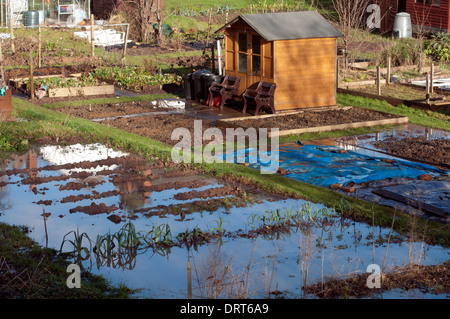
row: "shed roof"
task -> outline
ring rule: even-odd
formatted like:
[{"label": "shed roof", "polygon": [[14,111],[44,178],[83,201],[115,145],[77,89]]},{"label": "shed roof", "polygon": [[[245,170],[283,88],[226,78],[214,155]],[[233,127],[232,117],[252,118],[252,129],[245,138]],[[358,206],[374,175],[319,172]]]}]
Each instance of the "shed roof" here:
[{"label": "shed roof", "polygon": [[321,15],[315,11],[303,11],[299,12],[285,12],[273,13],[251,14],[242,14],[237,17],[216,31],[216,33],[222,31],[236,22],[241,19],[249,25],[267,41],[287,40],[294,39],[321,38],[341,37],[343,35]]}]

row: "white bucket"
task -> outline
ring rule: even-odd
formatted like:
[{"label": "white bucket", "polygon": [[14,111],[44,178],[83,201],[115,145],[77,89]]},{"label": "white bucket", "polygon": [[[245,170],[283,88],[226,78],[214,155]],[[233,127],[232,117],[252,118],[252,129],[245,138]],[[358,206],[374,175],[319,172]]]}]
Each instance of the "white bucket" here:
[{"label": "white bucket", "polygon": [[38,10],[38,16],[39,24],[41,25],[45,23],[45,11],[43,10]]}]

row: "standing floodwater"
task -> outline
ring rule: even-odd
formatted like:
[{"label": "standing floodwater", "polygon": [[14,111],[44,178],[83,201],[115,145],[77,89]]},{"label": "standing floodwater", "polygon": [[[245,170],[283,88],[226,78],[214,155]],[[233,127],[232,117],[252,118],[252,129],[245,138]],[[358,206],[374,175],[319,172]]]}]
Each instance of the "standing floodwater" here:
[{"label": "standing floodwater", "polygon": [[[95,145],[43,146],[15,156],[0,168],[0,222],[27,226],[31,231],[29,235],[37,242],[68,254],[68,264],[78,261],[94,273],[103,275],[114,283],[124,283],[131,288],[140,289],[137,297],[174,298],[191,296],[195,298],[223,298],[284,296],[289,298],[312,297],[303,293],[302,287],[306,284],[322,281],[334,276],[343,277],[356,273],[365,273],[369,264],[385,265],[385,269],[416,263],[423,265],[442,263],[448,259],[448,250],[438,246],[430,246],[418,241],[409,241],[389,229],[348,220],[337,215],[333,209],[301,200],[283,199],[232,183],[219,180],[178,165],[153,162],[96,144]],[[390,238],[389,250],[385,259],[388,238]]]}]

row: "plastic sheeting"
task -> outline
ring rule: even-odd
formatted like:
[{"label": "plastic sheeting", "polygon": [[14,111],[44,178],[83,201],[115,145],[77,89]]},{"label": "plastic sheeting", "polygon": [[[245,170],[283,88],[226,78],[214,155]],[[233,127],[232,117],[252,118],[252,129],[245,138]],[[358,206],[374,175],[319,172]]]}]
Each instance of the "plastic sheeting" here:
[{"label": "plastic sheeting", "polygon": [[[372,151],[371,154],[375,154],[380,156],[367,155],[333,146],[304,145],[299,141],[296,145],[281,145],[279,149],[279,167],[287,171],[286,177],[296,180],[328,188],[332,184],[341,183],[345,186],[353,181],[352,187],[357,190],[352,193],[344,192],[341,188],[336,191],[349,196],[356,196],[361,199],[377,204],[393,207],[407,213],[450,225],[450,216],[442,218],[415,208],[410,205],[376,195],[375,190],[384,189],[450,212],[450,173],[425,164],[403,160]],[[258,156],[250,157],[255,153],[255,149],[245,149],[234,153],[236,162],[243,162],[242,158],[252,167],[262,170],[273,170],[276,165],[266,164]],[[417,177],[424,174],[428,174],[435,178],[430,181],[417,180]]]},{"label": "plastic sheeting", "polygon": [[[342,183],[344,186],[350,182],[359,183],[382,180],[389,178],[398,178],[405,177],[416,178],[421,175],[426,174],[433,176],[437,176],[448,173],[441,170],[425,164],[396,159],[393,163],[385,162],[386,158],[382,156],[378,157],[373,156],[363,155],[353,151],[346,151],[341,148],[330,146],[300,145],[297,147],[281,145],[279,149],[279,166],[287,171],[287,177],[300,181],[328,188],[331,184]],[[251,167],[262,169],[270,166],[267,164],[263,164],[259,157],[257,163],[252,163],[249,159],[252,149],[235,152],[235,158],[244,155],[246,162],[249,162]]]},{"label": "plastic sheeting", "polygon": [[401,204],[397,202],[391,205],[392,201],[385,199],[373,193],[374,190],[381,189],[387,190],[392,192],[442,209],[446,211],[450,212],[450,177],[446,178],[429,181],[416,180],[412,183],[410,179],[402,178],[396,178],[387,180],[371,182],[363,185],[354,185],[353,187],[358,190],[358,197],[369,201],[394,207]]}]

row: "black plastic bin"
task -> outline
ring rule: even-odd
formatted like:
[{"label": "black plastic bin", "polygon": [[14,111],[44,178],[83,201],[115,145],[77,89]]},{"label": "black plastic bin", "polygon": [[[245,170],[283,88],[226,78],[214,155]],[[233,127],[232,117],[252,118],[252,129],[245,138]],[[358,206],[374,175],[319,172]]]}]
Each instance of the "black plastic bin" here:
[{"label": "black plastic bin", "polygon": [[202,76],[201,80],[203,87],[202,91],[204,95],[203,96],[202,98],[206,101],[208,100],[209,90],[213,83],[218,82],[216,83],[221,83],[224,77],[225,76],[213,74],[206,74]]},{"label": "black plastic bin", "polygon": [[192,76],[194,84],[194,90],[193,99],[196,101],[200,102],[200,99],[205,100],[204,96],[205,94],[203,90],[203,86],[201,80],[202,77],[206,74],[211,74],[211,71],[207,70],[198,70],[193,73]]},{"label": "black plastic bin", "polygon": [[186,74],[182,76],[182,77],[184,81],[184,87],[185,99],[188,100],[194,100],[194,86],[193,75],[192,73],[190,74]]}]

